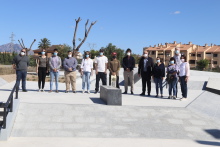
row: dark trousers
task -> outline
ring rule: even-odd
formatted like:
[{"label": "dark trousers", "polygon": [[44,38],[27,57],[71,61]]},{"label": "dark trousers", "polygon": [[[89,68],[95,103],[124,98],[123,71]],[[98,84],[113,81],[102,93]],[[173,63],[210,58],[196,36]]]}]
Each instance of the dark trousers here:
[{"label": "dark trousers", "polygon": [[41,82],[42,84],[42,89],[44,89],[46,75],[47,69],[46,71],[46,67],[39,67],[38,70],[38,86],[40,90],[41,88]]},{"label": "dark trousers", "polygon": [[[117,77],[116,82],[116,87],[119,88],[119,76],[115,76]],[[109,75],[109,86],[111,86],[111,75]]]},{"label": "dark trousers", "polygon": [[106,79],[107,81],[106,74],[103,72],[98,72],[98,74],[96,76],[96,86],[95,91],[99,91],[99,82],[101,78],[102,84],[102,85],[106,85]]},{"label": "dark trousers", "polygon": [[147,84],[148,94],[150,94],[151,90],[151,74],[150,76],[147,72],[143,72],[141,76],[142,78],[142,92],[145,93],[146,89],[146,82]]},{"label": "dark trousers", "polygon": [[16,72],[17,78],[16,83],[18,83],[18,87],[19,89],[21,78],[22,80],[22,90],[26,90],[26,81],[27,71],[22,71],[16,70]]},{"label": "dark trousers", "polygon": [[187,81],[185,81],[186,76],[181,76],[183,77],[179,77],[181,86],[182,96],[185,98],[187,98]]}]

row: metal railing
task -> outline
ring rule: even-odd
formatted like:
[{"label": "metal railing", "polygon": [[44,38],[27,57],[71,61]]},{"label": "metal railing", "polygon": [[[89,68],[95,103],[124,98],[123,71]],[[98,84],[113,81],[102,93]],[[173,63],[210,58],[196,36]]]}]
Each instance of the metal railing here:
[{"label": "metal railing", "polygon": [[0,116],[4,117],[3,118],[3,121],[0,121],[0,127],[4,126],[3,127],[3,129],[6,129],[6,118],[9,112],[13,112],[13,95],[16,89],[15,99],[18,99],[18,84],[17,81],[13,88],[6,103],[0,103],[0,108],[2,108],[5,110],[1,111],[0,112]]}]

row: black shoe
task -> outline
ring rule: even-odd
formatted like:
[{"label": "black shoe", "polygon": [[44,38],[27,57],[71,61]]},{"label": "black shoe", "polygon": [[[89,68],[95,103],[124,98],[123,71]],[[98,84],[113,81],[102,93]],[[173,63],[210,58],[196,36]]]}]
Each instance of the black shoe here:
[{"label": "black shoe", "polygon": [[132,96],[133,94],[133,92],[131,91]]},{"label": "black shoe", "polygon": [[122,94],[127,94],[127,91],[126,91]]},{"label": "black shoe", "polygon": [[25,92],[28,92],[26,89],[21,91]]},{"label": "black shoe", "polygon": [[141,93],[140,96],[145,96],[145,93]]},{"label": "black shoe", "polygon": [[73,93],[76,93],[76,91],[73,91]]},{"label": "black shoe", "polygon": [[97,94],[99,92],[97,91],[96,90],[94,94]]},{"label": "black shoe", "polygon": [[64,92],[67,93],[69,93],[69,91]]},{"label": "black shoe", "polygon": [[148,96],[151,96],[149,93]]}]

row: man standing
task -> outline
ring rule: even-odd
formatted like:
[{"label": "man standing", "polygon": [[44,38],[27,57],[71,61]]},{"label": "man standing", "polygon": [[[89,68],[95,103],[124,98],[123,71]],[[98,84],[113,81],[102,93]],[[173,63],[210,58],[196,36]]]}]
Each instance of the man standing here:
[{"label": "man standing", "polygon": [[99,56],[95,58],[95,62],[96,78],[96,83],[95,94],[97,94],[99,90],[99,85],[100,77],[102,81],[102,85],[106,85],[106,81],[107,67],[108,60],[106,56],[103,55],[104,51],[105,50],[101,49],[99,50],[100,56]]},{"label": "man standing", "polygon": [[71,84],[71,85],[73,93],[76,93],[76,86],[75,88],[76,82],[76,70],[77,64],[78,64],[76,59],[73,57],[72,56],[72,52],[70,51],[68,51],[68,57],[64,59],[63,64],[64,69],[65,71],[64,76],[65,74],[66,88],[66,93],[68,93],[70,88],[70,82]]},{"label": "man standing", "polygon": [[110,72],[109,75],[109,85],[111,85],[111,75],[115,76],[116,75],[117,76],[116,83],[116,87],[119,88],[119,72],[121,65],[120,66],[120,62],[121,61],[117,60],[117,54],[118,53],[114,52],[112,54],[112,62],[111,60],[108,64],[108,68]]},{"label": "man standing", "polygon": [[150,57],[148,57],[148,52],[145,50],[143,53],[143,57],[140,59],[138,69],[138,74],[139,78],[141,75],[142,79],[142,93],[139,95],[144,96],[145,94],[146,88],[146,84],[147,82],[148,96],[150,96],[151,88],[151,77],[153,73],[154,62],[152,58]]},{"label": "man standing", "polygon": [[128,86],[128,77],[131,85],[131,94],[133,94],[134,88],[134,76],[133,69],[135,66],[135,61],[134,57],[131,56],[131,49],[128,48],[126,51],[127,56],[123,58],[123,63],[122,65],[124,69],[124,82],[125,92],[122,94],[127,94]]},{"label": "man standing", "polygon": [[58,55],[58,51],[55,47],[53,56],[49,58],[50,74],[50,89],[49,93],[51,93],[53,88],[53,82],[55,76],[56,89],[56,93],[59,93],[58,88],[59,71],[59,70],[61,66],[61,59]]},{"label": "man standing", "polygon": [[29,64],[29,60],[28,56],[25,55],[26,51],[25,49],[22,49],[20,54],[14,57],[13,62],[13,67],[16,71],[17,78],[16,83],[19,85],[17,85],[19,89],[20,83],[21,78],[22,80],[22,90],[23,92],[27,92],[26,87],[26,81],[27,71]]},{"label": "man standing", "polygon": [[[181,71],[179,71],[181,63],[182,63],[181,60],[181,56],[180,49],[181,48],[177,47],[175,49],[175,55],[173,57],[175,58],[175,62],[178,67],[177,76],[178,76],[177,79],[178,81],[179,76],[179,72]],[[178,83],[177,81],[176,88],[178,91]],[[177,91],[176,93],[176,98],[177,96]]]}]

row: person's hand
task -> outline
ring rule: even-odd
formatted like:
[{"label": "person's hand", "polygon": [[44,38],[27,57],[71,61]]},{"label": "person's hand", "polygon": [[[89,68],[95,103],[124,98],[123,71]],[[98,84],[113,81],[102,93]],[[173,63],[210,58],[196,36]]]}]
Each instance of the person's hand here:
[{"label": "person's hand", "polygon": [[36,70],[36,73],[38,73],[38,70]]},{"label": "person's hand", "polygon": [[113,72],[112,75],[115,76],[115,72]]},{"label": "person's hand", "polygon": [[177,81],[180,82],[180,80]]},{"label": "person's hand", "polygon": [[83,77],[83,72],[81,70],[81,74]]},{"label": "person's hand", "polygon": [[154,77],[152,76],[153,81],[154,81]]},{"label": "person's hand", "polygon": [[98,72],[96,70],[96,75],[98,75]]},{"label": "person's hand", "polygon": [[92,71],[91,76],[93,76],[93,72]]},{"label": "person's hand", "polygon": [[106,69],[105,74],[107,74],[107,70]]},{"label": "person's hand", "polygon": [[189,79],[186,77],[185,80],[186,81]]},{"label": "person's hand", "polygon": [[163,81],[165,77],[162,77],[162,79]]},{"label": "person's hand", "polygon": [[141,77],[140,73],[139,75],[138,73],[138,77]]},{"label": "person's hand", "polygon": [[170,79],[173,79],[172,75]]},{"label": "person's hand", "polygon": [[47,69],[47,74],[49,72]]},{"label": "person's hand", "polygon": [[57,72],[57,69],[55,68],[52,70],[55,72]]},{"label": "person's hand", "polygon": [[72,71],[72,68],[70,66],[69,71]]},{"label": "person's hand", "polygon": [[130,69],[129,68],[125,69],[129,72],[130,72]]}]

